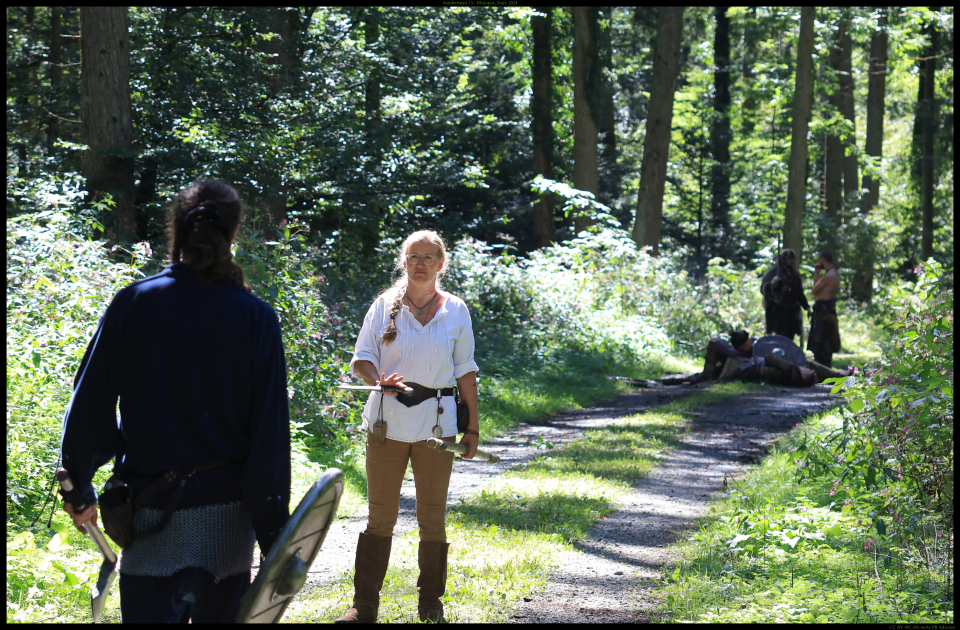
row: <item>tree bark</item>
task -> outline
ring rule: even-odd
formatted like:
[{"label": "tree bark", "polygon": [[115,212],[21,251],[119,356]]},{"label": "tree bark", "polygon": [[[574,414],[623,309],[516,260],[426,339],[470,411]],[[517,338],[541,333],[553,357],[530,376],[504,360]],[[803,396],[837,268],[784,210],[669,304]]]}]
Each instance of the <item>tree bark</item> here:
[{"label": "tree bark", "polygon": [[[275,73],[264,77],[269,94],[275,94],[288,87],[293,82],[296,58],[289,52],[296,49],[295,43],[297,20],[297,9],[279,8],[268,8],[274,33],[280,36],[264,42],[263,52],[270,56],[263,63],[275,66]],[[279,172],[279,165],[266,164],[266,171],[260,173],[259,179],[263,185],[264,195],[260,201],[268,211],[275,225],[279,225],[287,219],[287,199]]]},{"label": "tree bark", "polygon": [[[381,107],[381,69],[376,63],[371,69],[365,87],[365,126],[368,152],[370,161],[367,166],[367,172],[373,181],[375,190],[381,187],[382,166],[381,135],[382,112]],[[365,209],[368,219],[361,224],[361,242],[364,255],[373,261],[379,244],[381,223],[384,211],[379,196],[375,195],[370,198]],[[364,32],[365,44],[368,50],[377,49],[380,38],[380,12],[378,6],[367,7],[364,13]]]},{"label": "tree bark", "polygon": [[849,30],[849,16],[845,11],[839,25],[838,42],[839,47],[835,67],[839,75],[839,84],[840,88],[836,104],[840,112],[849,123],[849,131],[847,137],[841,140],[844,153],[843,162],[843,184],[845,204],[846,208],[856,207],[859,203],[860,192],[858,159],[856,153],[856,123],[855,119],[854,80],[852,70],[852,43]]},{"label": "tree bark", "polygon": [[933,198],[935,183],[934,134],[938,124],[939,113],[935,96],[935,80],[938,43],[938,34],[935,23],[931,23],[928,27],[930,39],[923,70],[923,101],[920,105],[923,116],[923,128],[921,195],[922,234],[921,239],[921,258],[924,262],[933,255],[933,219],[934,215]]},{"label": "tree bark", "polygon": [[81,167],[89,193],[95,194],[101,191],[110,193],[116,203],[116,223],[108,236],[121,239],[135,231],[133,130],[130,95],[130,70],[127,7],[82,7],[80,11],[81,31],[81,100],[82,142],[88,147],[82,152]]},{"label": "tree bark", "polygon": [[730,45],[729,20],[726,14],[728,7],[716,7],[715,64],[715,89],[714,108],[716,113],[712,130],[712,144],[714,163],[711,169],[711,230],[714,242],[714,254],[727,258],[730,254],[729,196],[730,192],[730,154],[731,130],[729,110],[730,106]]},{"label": "tree bark", "polygon": [[[825,141],[823,167],[824,173],[823,192],[825,221],[819,228],[819,240],[826,244],[826,249],[836,251],[838,229],[840,224],[844,195],[844,146],[838,133],[827,131]],[[828,60],[821,65],[821,69],[832,68],[838,84],[830,85],[833,80],[825,71],[821,73],[825,85],[834,92],[826,98],[827,102],[839,111],[841,107],[841,99],[839,82],[841,47],[846,25],[845,20],[841,17],[835,39],[832,43]]]},{"label": "tree bark", "polygon": [[613,23],[611,6],[603,7],[605,28],[599,32],[598,52],[600,63],[600,134],[603,147],[600,158],[600,165],[603,175],[598,185],[600,201],[609,206],[620,194],[619,172],[617,168],[618,152],[617,148],[614,94],[614,87],[608,79],[608,72],[612,73],[612,35]]},{"label": "tree bark", "polygon": [[750,135],[755,127],[754,117],[757,105],[753,92],[753,66],[756,54],[757,42],[759,38],[757,22],[757,14],[756,7],[751,7],[750,16],[746,18],[744,25],[744,50],[742,74],[743,78],[743,89],[746,94],[742,104],[743,116],[743,129],[744,135]]},{"label": "tree bark", "polygon": [[813,88],[812,56],[814,35],[813,28],[815,9],[811,7],[801,7],[800,28],[797,50],[795,89],[792,111],[792,132],[789,162],[788,185],[784,222],[783,239],[785,248],[793,249],[796,253],[795,265],[799,265],[802,260],[802,224],[806,190],[808,148],[807,139],[812,102]]},{"label": "tree bark", "polygon": [[651,246],[651,255],[658,256],[661,224],[663,197],[671,136],[674,94],[677,80],[684,6],[661,6],[659,10],[649,107],[641,168],[636,217],[631,236],[638,247]]},{"label": "tree bark", "polygon": [[[553,102],[552,95],[552,39],[550,33],[552,18],[552,7],[536,7],[536,11],[544,15],[533,16],[531,20],[533,43],[532,92],[531,111],[532,117],[533,163],[534,173],[553,180],[553,145],[554,139],[552,113]],[[553,240],[555,232],[553,197],[549,194],[544,194],[539,197],[534,208],[534,227],[535,247],[540,248],[549,245]]]},{"label": "tree bark", "polygon": [[[598,194],[599,156],[598,150],[600,69],[597,53],[598,9],[594,7],[573,7],[574,37],[573,71],[574,79],[574,139],[573,156],[574,160],[573,183],[575,188]],[[577,215],[574,219],[575,232],[579,233],[592,223],[587,216]]]},{"label": "tree bark", "polygon": [[[887,15],[885,9],[879,9],[880,13],[877,26],[871,38],[870,47],[865,154],[874,161],[879,169],[882,155],[885,83],[887,68]],[[874,269],[875,245],[869,226],[865,226],[865,232],[861,235],[858,244],[858,255],[851,284],[851,295],[856,300],[867,303],[872,297],[872,286]],[[880,179],[879,175],[872,172],[864,175],[864,195],[861,201],[861,215],[868,218],[878,202]]]},{"label": "tree bark", "polygon": [[[49,59],[49,69],[48,76],[50,81],[52,94],[56,94],[58,87],[62,80],[62,28],[61,15],[62,11],[60,7],[50,7],[51,15]],[[48,155],[55,155],[55,145],[59,137],[59,120],[56,116],[50,115],[46,131],[47,149]],[[60,110],[56,102],[48,104],[49,111],[54,112]]]}]

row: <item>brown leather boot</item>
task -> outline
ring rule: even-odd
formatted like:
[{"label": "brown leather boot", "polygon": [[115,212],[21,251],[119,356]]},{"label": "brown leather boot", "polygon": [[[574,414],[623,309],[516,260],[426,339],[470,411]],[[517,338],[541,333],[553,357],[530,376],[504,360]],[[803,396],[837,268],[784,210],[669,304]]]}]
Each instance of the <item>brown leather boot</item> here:
[{"label": "brown leather boot", "polygon": [[355,594],[352,607],[342,616],[336,619],[334,623],[375,623],[377,619],[380,593],[389,561],[393,537],[383,537],[371,535],[364,532],[359,534],[359,538],[355,563]]},{"label": "brown leather boot", "polygon": [[445,592],[445,586],[447,574],[447,560],[449,543],[444,543],[432,541],[419,541],[418,560],[420,571],[420,575],[417,582],[418,596],[418,616],[421,621],[443,622],[443,610],[442,597]]}]

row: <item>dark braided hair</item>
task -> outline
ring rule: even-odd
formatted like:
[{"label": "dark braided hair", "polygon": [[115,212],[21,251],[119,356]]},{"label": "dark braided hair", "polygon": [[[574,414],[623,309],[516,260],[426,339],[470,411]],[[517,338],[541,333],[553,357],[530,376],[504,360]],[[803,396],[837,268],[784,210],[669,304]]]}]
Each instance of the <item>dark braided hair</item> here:
[{"label": "dark braided hair", "polygon": [[404,264],[408,247],[413,243],[423,240],[427,240],[437,246],[440,266],[436,281],[436,290],[441,290],[441,279],[448,273],[449,265],[445,242],[441,236],[432,230],[420,230],[409,235],[400,246],[397,261],[394,267],[402,275],[389,287],[380,294],[388,297],[392,293],[392,298],[390,310],[390,322],[381,337],[381,343],[390,345],[396,338],[398,334],[395,319],[402,309],[406,291],[408,278]]},{"label": "dark braided hair", "polygon": [[250,291],[242,268],[235,262],[230,248],[234,231],[240,223],[243,209],[241,200],[236,190],[227,184],[214,180],[202,180],[184,189],[170,206],[167,230],[171,263],[181,262],[181,257],[196,272],[199,282],[208,286],[216,282],[225,282],[234,287]]}]

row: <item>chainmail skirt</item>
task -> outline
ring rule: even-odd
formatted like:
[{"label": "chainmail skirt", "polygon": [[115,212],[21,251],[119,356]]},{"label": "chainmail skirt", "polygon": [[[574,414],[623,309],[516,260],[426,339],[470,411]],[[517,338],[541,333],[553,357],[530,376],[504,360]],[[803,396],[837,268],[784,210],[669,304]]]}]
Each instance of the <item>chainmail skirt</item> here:
[{"label": "chainmail skirt", "polygon": [[[179,570],[189,567],[204,568],[213,575],[216,582],[223,578],[239,574],[251,567],[256,539],[249,511],[242,501],[232,503],[212,505],[175,511],[166,527],[154,535],[134,542],[120,554],[119,572],[128,575],[161,577],[170,576]],[[144,508],[137,511],[135,518],[135,531],[142,531],[158,523],[165,511],[158,509]]]}]

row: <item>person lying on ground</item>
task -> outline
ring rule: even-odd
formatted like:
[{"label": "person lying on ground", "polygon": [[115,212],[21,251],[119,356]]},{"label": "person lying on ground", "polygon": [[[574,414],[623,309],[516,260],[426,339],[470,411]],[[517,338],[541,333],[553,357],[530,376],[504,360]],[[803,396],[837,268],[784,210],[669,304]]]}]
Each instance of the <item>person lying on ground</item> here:
[{"label": "person lying on ground", "polygon": [[712,339],[707,348],[704,370],[699,373],[666,378],[661,381],[666,385],[733,380],[755,381],[760,380],[790,386],[811,386],[828,378],[847,377],[852,370],[835,370],[804,357],[802,350],[789,339],[780,335],[769,335],[753,340],[746,331],[732,331],[729,343],[719,337]]}]

